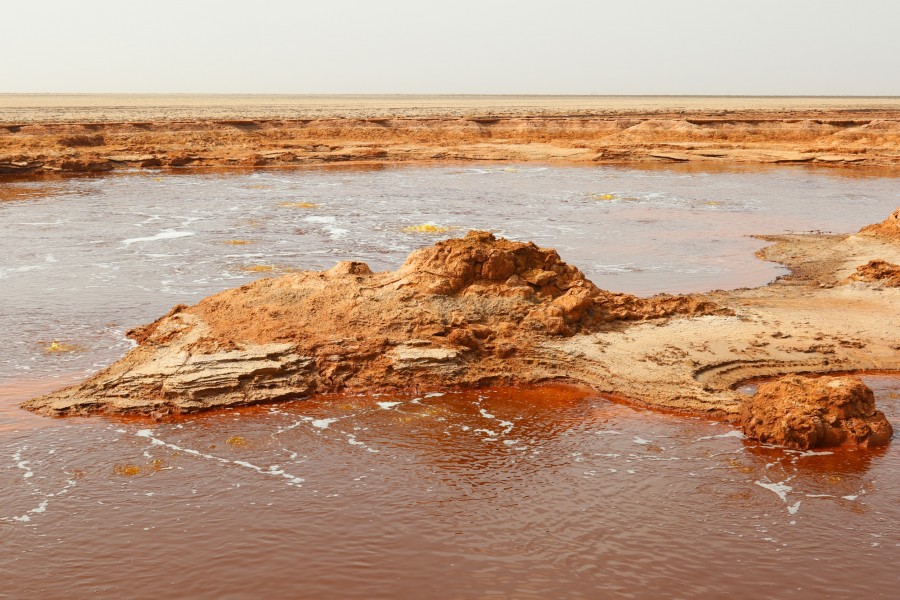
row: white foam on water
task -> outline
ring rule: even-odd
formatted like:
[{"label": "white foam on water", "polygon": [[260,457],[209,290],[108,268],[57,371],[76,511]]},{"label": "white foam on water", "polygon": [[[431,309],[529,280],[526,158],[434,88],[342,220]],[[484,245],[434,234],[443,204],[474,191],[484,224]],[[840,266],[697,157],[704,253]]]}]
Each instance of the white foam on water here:
[{"label": "white foam on water", "polygon": [[369,452],[374,453],[379,453],[380,451],[376,449],[369,447],[366,443],[362,442],[357,439],[355,434],[350,433],[341,432],[346,436],[349,444],[353,446],[357,446],[365,449]]},{"label": "white foam on water", "polygon": [[771,491],[777,495],[783,502],[787,502],[787,494],[794,489],[790,486],[786,485],[787,480],[775,483],[769,482],[754,481],[755,484]]},{"label": "white foam on water", "polygon": [[492,414],[486,411],[486,410],[482,408],[480,409],[480,413],[484,418],[491,419],[496,419],[495,415]]},{"label": "white foam on water", "polygon": [[495,438],[499,436],[499,434],[489,429],[481,428],[480,428],[472,430],[475,432],[481,432],[487,434],[490,438]]},{"label": "white foam on water", "polygon": [[298,420],[284,427],[280,428],[275,431],[274,436],[294,429],[304,423],[312,421],[312,417],[303,416]]},{"label": "white foam on water", "polygon": [[332,240],[338,240],[344,237],[351,232],[347,229],[339,228],[338,227],[326,226],[324,229]]},{"label": "white foam on water", "polygon": [[859,496],[857,495],[849,495],[845,496],[842,496],[842,499],[850,501],[854,501],[858,499]]},{"label": "white foam on water", "polygon": [[280,469],[278,465],[272,465],[266,468],[261,467],[245,461],[231,461],[236,465],[251,469],[263,475],[271,476],[282,477],[288,480],[288,485],[293,485],[301,488],[304,479],[290,474]]},{"label": "white foam on water", "polygon": [[49,226],[60,225],[64,223],[63,219],[59,219],[59,220],[51,222],[18,222],[14,223],[15,225],[38,226]]},{"label": "white foam on water", "polygon": [[328,428],[330,424],[338,421],[338,418],[326,418],[324,419],[317,419],[310,422],[312,426],[323,430]]},{"label": "white foam on water", "polygon": [[651,443],[651,441],[640,437],[638,436],[634,436],[633,441],[635,444],[646,445]]},{"label": "white foam on water", "polygon": [[402,402],[396,401],[390,401],[388,402],[376,402],[377,405],[381,408],[387,410],[399,405],[403,403]]},{"label": "white foam on water", "polygon": [[122,241],[122,244],[127,247],[135,243],[157,241],[159,240],[174,239],[196,235],[196,232],[184,231],[180,232],[173,229],[167,229],[155,235],[147,237],[131,238]]},{"label": "white foam on water", "polygon": [[696,439],[695,441],[700,441],[713,439],[730,438],[734,438],[743,439],[745,437],[741,431],[735,429],[726,433],[715,435],[703,436]]},{"label": "white foam on water", "polygon": [[304,222],[322,224],[336,224],[336,218],[332,216],[310,216],[303,219]]},{"label": "white foam on water", "polygon": [[17,468],[26,471],[23,475],[23,479],[27,479],[32,478],[34,474],[29,466],[29,461],[25,460],[22,460],[22,451],[29,448],[26,446],[21,449],[15,452],[12,457],[16,464]]},{"label": "white foam on water", "polygon": [[442,392],[432,392],[424,395],[425,398],[438,397],[444,396],[446,394]]},{"label": "white foam on water", "polygon": [[146,429],[135,431],[135,436],[145,438],[151,441],[153,445],[166,447],[173,450],[195,456],[225,464],[231,464],[252,470],[262,475],[280,477],[288,480],[288,485],[300,487],[305,480],[302,478],[285,472],[276,465],[272,465],[266,468],[255,465],[246,461],[237,460],[233,461],[225,458],[200,452],[196,450],[170,443],[155,437],[152,430]]},{"label": "white foam on water", "polygon": [[22,452],[29,448],[25,446],[14,453],[12,457],[16,464],[17,468],[24,470],[23,478],[31,491],[31,496],[42,496],[43,498],[36,507],[29,510],[23,515],[8,517],[0,517],[0,521],[11,522],[30,523],[32,520],[32,515],[37,515],[45,513],[50,503],[50,499],[64,495],[70,489],[76,485],[76,481],[72,480],[67,480],[66,484],[59,490],[55,493],[43,492],[36,488],[31,480],[35,474],[29,466],[29,461],[22,459]]},{"label": "white foam on water", "polygon": [[623,435],[623,432],[615,430],[601,430],[594,433],[597,435]]},{"label": "white foam on water", "polygon": [[797,514],[798,510],[799,512],[800,506],[802,501],[798,500],[798,501],[788,507],[788,514],[793,515]]},{"label": "white foam on water", "polygon": [[803,451],[798,454],[799,457],[819,456],[832,455],[835,453],[831,451],[820,451],[806,450],[808,451]]},{"label": "white foam on water", "polygon": [[38,270],[46,268],[46,265],[34,265],[30,266],[25,266],[14,268],[0,269],[0,279],[3,279],[9,277],[9,274],[18,273],[23,273],[31,271]]}]

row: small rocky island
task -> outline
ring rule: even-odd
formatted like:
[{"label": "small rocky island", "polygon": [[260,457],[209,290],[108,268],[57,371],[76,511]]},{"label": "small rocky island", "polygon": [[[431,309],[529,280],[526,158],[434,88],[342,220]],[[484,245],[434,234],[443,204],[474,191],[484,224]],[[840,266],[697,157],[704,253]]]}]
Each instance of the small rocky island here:
[{"label": "small rocky island", "polygon": [[[885,221],[853,235],[798,234],[764,237],[773,244],[760,251],[760,258],[784,263],[792,273],[764,287],[703,294],[639,297],[600,290],[554,251],[476,231],[414,252],[397,271],[374,273],[362,262],[344,262],[327,271],[294,273],[265,279],[208,297],[194,306],[179,305],[155,322],[128,332],[137,345],[125,357],[82,383],[26,402],[24,408],[49,415],[144,414],[161,418],[169,414],[294,399],[333,392],[428,390],[496,385],[560,384],[581,386],[644,406],[739,421],[750,438],[800,448],[842,444],[879,445],[890,441],[891,427],[860,380],[808,376],[871,370],[900,371],[900,287],[900,209]],[[749,398],[736,389],[745,381],[782,378]]]}]

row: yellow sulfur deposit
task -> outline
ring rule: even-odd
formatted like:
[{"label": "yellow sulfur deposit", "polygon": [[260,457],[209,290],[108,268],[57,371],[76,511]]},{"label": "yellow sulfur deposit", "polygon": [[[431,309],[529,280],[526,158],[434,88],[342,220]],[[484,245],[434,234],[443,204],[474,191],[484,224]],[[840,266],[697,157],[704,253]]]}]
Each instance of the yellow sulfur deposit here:
[{"label": "yellow sulfur deposit", "polygon": [[253,244],[254,242],[250,240],[243,240],[237,239],[235,240],[228,240],[224,242],[227,245],[239,246]]},{"label": "yellow sulfur deposit", "polygon": [[262,273],[273,272],[275,269],[275,267],[271,265],[246,265],[241,267],[242,271],[253,273]]},{"label": "yellow sulfur deposit", "polygon": [[607,201],[616,199],[614,198],[616,197],[612,194],[595,194],[591,196],[596,200],[602,200]]},{"label": "yellow sulfur deposit", "polygon": [[44,351],[50,353],[59,353],[74,352],[81,349],[77,346],[59,342],[54,340],[49,345],[44,348]]},{"label": "yellow sulfur deposit", "polygon": [[314,208],[320,205],[316,203],[308,202],[282,202],[278,205],[282,207],[293,208]]},{"label": "yellow sulfur deposit", "polygon": [[117,465],[113,468],[113,471],[116,475],[126,477],[136,476],[136,475],[140,474],[141,470],[139,466],[131,464],[123,464]]},{"label": "yellow sulfur deposit", "polygon": [[404,227],[402,231],[406,233],[417,233],[436,234],[448,232],[454,228],[447,226],[442,226],[429,223]]}]

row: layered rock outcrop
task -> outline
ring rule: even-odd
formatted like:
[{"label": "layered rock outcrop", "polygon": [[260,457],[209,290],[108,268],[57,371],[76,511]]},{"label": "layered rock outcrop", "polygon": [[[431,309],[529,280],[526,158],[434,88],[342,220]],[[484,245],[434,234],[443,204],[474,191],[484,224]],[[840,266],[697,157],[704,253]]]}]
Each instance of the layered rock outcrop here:
[{"label": "layered rock outcrop", "polygon": [[893,433],[892,427],[883,412],[876,410],[873,392],[857,377],[820,377],[788,376],[759,386],[757,394],[744,402],[740,422],[746,436],[763,443],[804,450],[813,448],[845,445],[876,446],[887,444]]},{"label": "layered rock outcrop", "polygon": [[549,382],[577,384],[648,407],[740,421],[751,439],[800,448],[829,444],[877,445],[890,438],[890,426],[871,404],[871,394],[852,383],[823,384],[827,380],[786,379],[773,388],[765,387],[750,404],[736,389],[743,381],[794,374],[873,370],[900,371],[900,350],[895,333],[900,327],[899,289],[883,285],[833,286],[847,275],[848,266],[865,261],[863,272],[878,270],[897,254],[893,239],[876,236],[775,235],[761,256],[787,264],[794,274],[764,287],[698,295],[643,298],[597,289],[578,269],[563,262],[554,250],[496,238],[487,232],[471,232],[464,238],[447,240],[413,253],[397,271],[374,273],[362,262],[344,262],[325,272],[301,272],[265,279],[206,298],[194,306],[180,305],[155,322],[128,332],[138,345],[121,360],[82,383],[26,402],[24,408],[50,415],[102,413],[164,414],[299,398],[327,392],[412,392],[487,385],[523,385]]},{"label": "layered rock outcrop", "polygon": [[676,316],[728,314],[728,310],[699,297],[663,295],[647,299],[600,290],[553,250],[497,238],[487,232],[470,232],[465,238],[448,240],[415,252],[396,272],[374,273],[364,263],[344,262],[325,272],[307,272],[266,279],[206,298],[194,307],[179,306],[157,321],[128,333],[139,345],[121,360],[82,384],[29,401],[24,407],[49,414],[114,413],[183,411],[279,400],[333,391],[481,385],[487,383],[528,383],[567,378],[566,366],[541,357],[534,349],[548,339],[593,332],[611,324]]},{"label": "layered rock outcrop", "polygon": [[121,98],[121,106],[43,107],[30,105],[7,111],[0,97],[0,174],[66,173],[93,172],[113,169],[198,167],[205,168],[256,168],[361,162],[393,163],[443,160],[593,163],[685,163],[712,166],[734,163],[896,167],[900,162],[900,114],[894,101],[863,102],[854,109],[815,102],[775,102],[764,108],[756,98],[752,107],[734,105],[734,100],[702,107],[687,99],[657,99],[641,109],[631,101],[573,99],[531,97],[526,105],[486,104],[477,99],[441,98],[442,107],[392,98],[389,104],[340,100],[336,106],[322,97],[302,106],[244,104],[233,98],[231,104],[165,106],[127,105],[137,98]]}]

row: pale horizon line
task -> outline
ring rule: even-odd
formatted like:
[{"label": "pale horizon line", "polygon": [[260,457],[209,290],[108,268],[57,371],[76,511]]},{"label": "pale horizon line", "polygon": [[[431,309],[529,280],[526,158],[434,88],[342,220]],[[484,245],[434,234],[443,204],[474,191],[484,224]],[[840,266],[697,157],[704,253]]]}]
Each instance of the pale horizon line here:
[{"label": "pale horizon line", "polygon": [[795,98],[900,99],[900,95],[842,94],[663,94],[609,94],[563,93],[546,94],[532,93],[388,93],[384,92],[372,93],[329,93],[325,92],[305,93],[275,92],[0,92],[0,96],[183,96],[264,97],[268,96],[283,97],[447,97],[504,97],[569,98],[586,97],[609,98]]}]

